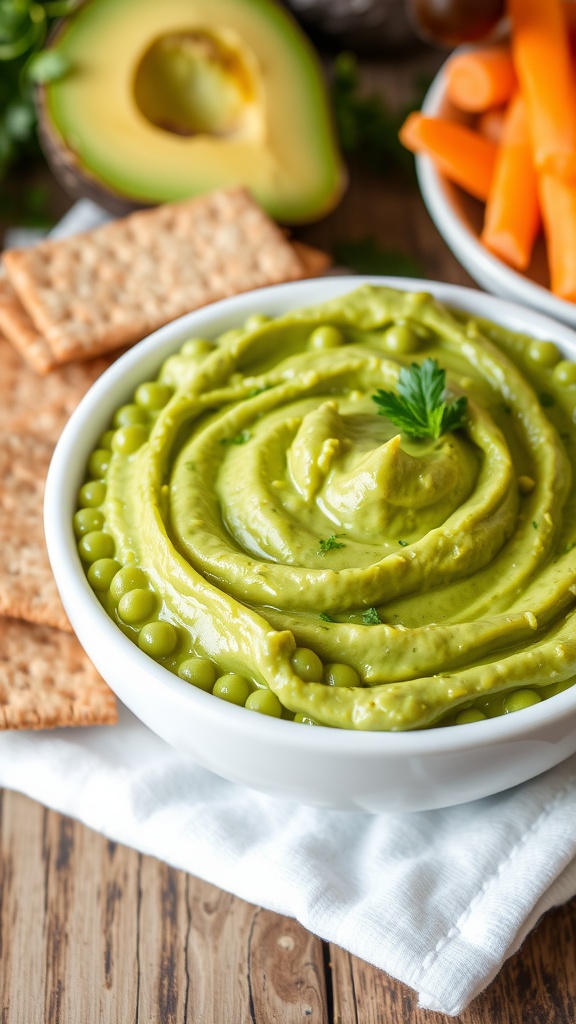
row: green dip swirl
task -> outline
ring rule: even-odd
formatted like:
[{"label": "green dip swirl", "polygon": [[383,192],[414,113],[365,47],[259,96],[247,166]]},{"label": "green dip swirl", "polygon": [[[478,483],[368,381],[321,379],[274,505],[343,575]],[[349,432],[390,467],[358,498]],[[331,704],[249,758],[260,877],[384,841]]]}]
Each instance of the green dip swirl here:
[{"label": "green dip swirl", "polygon": [[[183,678],[228,700],[268,714],[347,729],[402,730],[474,721],[526,707],[571,685],[576,674],[576,493],[570,468],[575,449],[576,368],[549,342],[536,341],[445,308],[429,295],[367,286],[322,306],[295,311],[272,321],[260,316],[212,341],[192,340],[164,363],[157,381],[141,384],[91,456],[74,523],[89,581],[109,614],[140,647]],[[377,389],[396,390],[400,367],[431,358],[445,370],[448,397],[468,396],[464,428],[435,439],[410,440],[379,412],[372,399]]]}]

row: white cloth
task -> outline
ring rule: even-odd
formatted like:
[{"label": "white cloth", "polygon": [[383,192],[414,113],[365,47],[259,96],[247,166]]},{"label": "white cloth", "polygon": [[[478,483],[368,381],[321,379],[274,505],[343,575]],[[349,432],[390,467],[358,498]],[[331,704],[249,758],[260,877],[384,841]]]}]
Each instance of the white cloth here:
[{"label": "white cloth", "polygon": [[[525,785],[482,801],[438,811],[374,816],[307,808],[275,800],[219,779],[166,745],[122,708],[119,726],[0,735],[0,785],[17,790],[79,820],[108,837],[162,859],[258,905],[294,917],[316,934],[345,948],[418,990],[421,1007],[456,1016],[492,979],[502,964],[516,949],[544,911],[576,895],[576,756]],[[90,228],[106,218],[93,204],[82,202],[68,215],[57,234]]]},{"label": "white cloth", "polygon": [[417,813],[372,815],[313,809],[275,800],[220,779],[174,751],[122,708],[119,726],[1,735],[0,740],[0,784],[22,792],[81,821],[110,838],[157,857],[256,904],[295,918],[314,933],[347,949],[418,990],[422,1007],[456,1015],[486,986],[546,909],[576,894],[576,756],[537,779],[497,796],[444,810]]}]

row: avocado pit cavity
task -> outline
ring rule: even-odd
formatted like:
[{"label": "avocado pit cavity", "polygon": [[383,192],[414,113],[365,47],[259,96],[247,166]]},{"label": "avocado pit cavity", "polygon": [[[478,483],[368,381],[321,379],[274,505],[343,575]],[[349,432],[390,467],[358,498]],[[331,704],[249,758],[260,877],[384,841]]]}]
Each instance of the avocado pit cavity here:
[{"label": "avocado pit cavity", "polygon": [[194,28],[163,34],[154,40],[141,57],[134,76],[134,96],[137,106],[148,121],[164,131],[181,136],[208,135],[218,137],[244,137],[257,135],[261,121],[258,100],[258,72],[254,56],[239,41],[199,28]]}]

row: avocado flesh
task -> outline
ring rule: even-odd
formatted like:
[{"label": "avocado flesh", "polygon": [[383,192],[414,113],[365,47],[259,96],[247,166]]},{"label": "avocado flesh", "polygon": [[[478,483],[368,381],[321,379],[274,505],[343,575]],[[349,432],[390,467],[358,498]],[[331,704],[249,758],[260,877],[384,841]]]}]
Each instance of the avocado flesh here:
[{"label": "avocado flesh", "polygon": [[344,186],[344,173],[334,140],[322,76],[312,49],[291,18],[269,0],[134,0],[92,0],[68,21],[52,45],[68,60],[71,70],[65,77],[46,86],[44,101],[45,128],[52,129],[72,156],[78,171],[107,189],[141,204],[175,201],[220,187],[244,184],[271,215],[281,221],[296,223],[316,219],[337,204]]}]

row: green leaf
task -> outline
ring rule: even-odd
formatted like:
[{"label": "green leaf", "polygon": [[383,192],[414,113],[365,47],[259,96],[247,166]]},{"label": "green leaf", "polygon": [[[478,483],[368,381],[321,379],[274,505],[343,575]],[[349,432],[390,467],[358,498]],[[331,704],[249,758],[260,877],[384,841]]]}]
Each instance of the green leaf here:
[{"label": "green leaf", "polygon": [[372,625],[381,624],[381,620],[377,611],[375,607],[371,607],[362,611],[362,621],[364,625]]},{"label": "green leaf", "polygon": [[435,360],[428,358],[422,364],[412,363],[409,369],[402,367],[400,371],[397,394],[379,389],[372,399],[379,407],[379,413],[387,416],[390,421],[407,435],[416,438],[431,437],[437,439],[443,434],[460,428],[464,423],[467,405],[467,398],[463,396],[449,404],[444,400],[445,378],[445,370],[441,369]]},{"label": "green leaf", "polygon": [[247,430],[243,430],[237,435],[233,437],[229,438],[223,438],[220,440],[220,444],[225,445],[230,444],[237,445],[241,445],[247,442],[251,437],[251,433]]},{"label": "green leaf", "polygon": [[36,84],[42,84],[54,81],[63,77],[70,69],[70,62],[67,57],[55,50],[46,49],[41,51],[33,56],[30,60],[27,67],[27,74],[30,80]]},{"label": "green leaf", "polygon": [[374,237],[367,236],[354,241],[340,241],[335,244],[333,250],[336,262],[362,274],[374,274],[390,276],[424,277],[424,268],[409,256],[391,249],[387,249],[380,247]]},{"label": "green leaf", "polygon": [[323,555],[332,550],[333,550],[347,546],[337,540],[337,536],[342,536],[333,534],[326,539],[319,540],[319,548],[317,554]]}]

